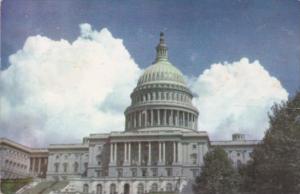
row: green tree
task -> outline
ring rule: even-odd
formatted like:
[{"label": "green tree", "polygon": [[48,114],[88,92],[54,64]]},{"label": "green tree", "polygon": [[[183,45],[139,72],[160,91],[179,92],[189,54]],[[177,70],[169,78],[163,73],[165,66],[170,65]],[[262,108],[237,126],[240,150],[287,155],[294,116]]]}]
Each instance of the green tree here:
[{"label": "green tree", "polygon": [[298,92],[296,96],[287,102],[280,105],[275,105],[272,110],[272,112],[269,117],[270,119],[270,126],[266,133],[262,143],[255,148],[252,154],[252,161],[250,161],[246,168],[242,170],[242,177],[243,182],[242,186],[242,190],[259,194],[300,194],[300,92]]},{"label": "green tree", "polygon": [[202,167],[201,176],[197,177],[193,186],[193,190],[195,194],[232,194],[237,193],[238,183],[239,178],[238,174],[234,168],[231,161],[228,157],[227,153],[221,148],[217,147],[207,153],[204,157],[204,164]]}]

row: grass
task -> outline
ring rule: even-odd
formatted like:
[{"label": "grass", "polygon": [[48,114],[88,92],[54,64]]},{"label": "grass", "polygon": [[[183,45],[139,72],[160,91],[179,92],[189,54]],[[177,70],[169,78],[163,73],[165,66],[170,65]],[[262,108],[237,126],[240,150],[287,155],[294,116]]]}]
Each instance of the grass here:
[{"label": "grass", "polygon": [[16,190],[17,191],[25,185],[33,181],[32,180],[31,178],[27,178],[25,179],[13,179],[1,180],[1,190],[3,194],[15,194]]},{"label": "grass", "polygon": [[159,191],[157,192],[149,192],[149,194],[176,194],[176,192],[172,192],[171,190],[171,192],[165,191]]}]

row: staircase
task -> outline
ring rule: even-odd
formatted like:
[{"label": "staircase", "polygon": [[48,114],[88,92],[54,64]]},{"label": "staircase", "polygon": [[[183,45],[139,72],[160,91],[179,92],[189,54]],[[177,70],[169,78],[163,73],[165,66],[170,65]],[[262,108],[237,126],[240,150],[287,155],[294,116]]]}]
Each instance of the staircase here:
[{"label": "staircase", "polygon": [[25,190],[20,193],[21,194],[48,194],[52,191],[57,191],[62,189],[69,184],[68,183],[67,181],[42,181],[35,186],[31,188]]}]

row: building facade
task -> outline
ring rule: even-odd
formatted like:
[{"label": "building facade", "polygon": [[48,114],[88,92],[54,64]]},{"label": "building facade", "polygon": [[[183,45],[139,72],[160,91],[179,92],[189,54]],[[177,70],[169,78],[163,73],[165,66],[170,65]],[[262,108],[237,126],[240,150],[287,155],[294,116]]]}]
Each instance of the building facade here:
[{"label": "building facade", "polygon": [[45,178],[47,170],[48,162],[48,153],[47,149],[33,149],[23,145],[17,143],[5,138],[0,138],[0,179],[16,179],[32,177],[36,177]]},{"label": "building facade", "polygon": [[153,64],[148,67],[138,81],[137,85],[131,94],[131,104],[125,111],[125,131],[100,134],[91,134],[87,137],[83,138],[83,142],[79,144],[54,144],[49,146],[46,152],[34,152],[28,148],[22,148],[24,157],[23,172],[40,172],[40,165],[44,165],[46,160],[37,162],[35,158],[39,158],[47,152],[48,159],[47,166],[47,180],[66,180],[70,183],[59,193],[73,193],[77,192],[99,194],[141,194],[160,191],[175,192],[180,192],[185,185],[199,175],[205,154],[211,149],[218,146],[223,147],[236,166],[248,161],[253,148],[258,142],[246,140],[242,134],[233,134],[233,141],[210,141],[207,132],[198,130],[197,124],[199,113],[192,103],[193,96],[185,81],[182,73],[168,61],[168,50],[162,32],[159,43],[156,48],[156,58]]},{"label": "building facade", "polygon": [[[242,138],[238,139],[239,135],[234,135],[234,140],[226,142],[210,142],[208,135],[205,131],[198,131],[197,123],[199,113],[192,103],[193,96],[187,85],[181,72],[169,62],[167,49],[163,34],[161,34],[159,43],[156,48],[156,58],[153,64],[148,67],[138,81],[137,85],[131,94],[131,104],[125,111],[125,132],[113,132],[105,134],[92,134],[84,139],[82,144],[62,145],[50,145],[47,178],[51,180],[67,180],[71,183],[63,190],[64,192],[77,191],[86,193],[107,194],[121,193],[126,194],[138,194],[161,191],[181,191],[186,184],[200,174],[200,168],[203,163],[203,157],[209,149],[218,146],[224,147],[236,164],[239,160],[231,152],[240,152],[244,155],[244,150],[251,151],[256,142],[249,142]],[[241,162],[245,162],[249,159],[247,155]]]}]

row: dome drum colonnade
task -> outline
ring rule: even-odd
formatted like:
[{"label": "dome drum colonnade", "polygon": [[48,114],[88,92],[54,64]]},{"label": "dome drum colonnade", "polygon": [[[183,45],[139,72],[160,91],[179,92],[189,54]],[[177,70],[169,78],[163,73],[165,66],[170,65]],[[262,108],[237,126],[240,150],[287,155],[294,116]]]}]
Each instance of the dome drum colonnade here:
[{"label": "dome drum colonnade", "polygon": [[193,97],[191,92],[187,87],[181,72],[168,61],[167,52],[167,47],[165,43],[163,34],[161,33],[159,45],[156,48],[157,54],[155,62],[145,70],[144,74],[140,78],[136,87],[131,95],[132,103],[125,112],[125,127],[126,131],[132,131],[151,128],[167,127],[170,128],[177,128],[197,130],[198,111],[192,104],[192,99]]}]

